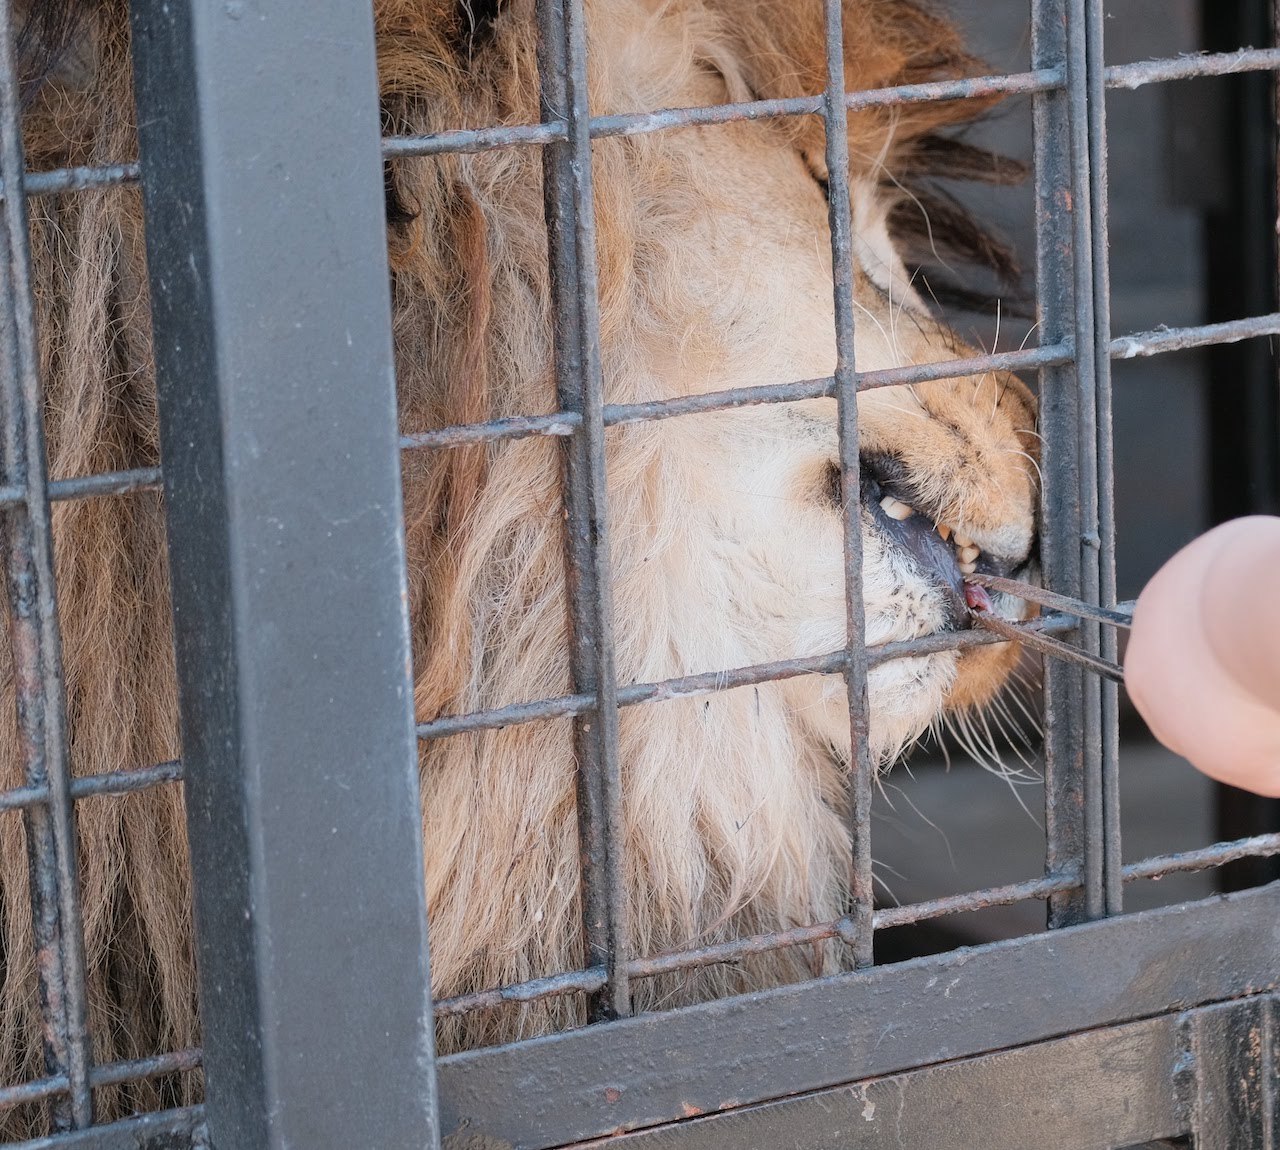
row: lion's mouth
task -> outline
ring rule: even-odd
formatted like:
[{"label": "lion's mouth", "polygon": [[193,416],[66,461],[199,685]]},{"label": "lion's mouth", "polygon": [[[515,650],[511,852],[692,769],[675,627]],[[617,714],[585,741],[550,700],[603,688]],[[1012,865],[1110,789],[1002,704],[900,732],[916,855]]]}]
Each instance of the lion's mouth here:
[{"label": "lion's mouth", "polygon": [[972,625],[971,609],[992,610],[991,601],[984,590],[966,582],[966,576],[974,574],[1010,575],[1017,564],[984,553],[963,530],[942,522],[903,499],[903,485],[898,481],[897,466],[886,467],[880,459],[864,459],[861,477],[861,498],[864,506],[881,533],[913,559],[922,576],[942,592],[947,610],[946,630],[961,629]]}]

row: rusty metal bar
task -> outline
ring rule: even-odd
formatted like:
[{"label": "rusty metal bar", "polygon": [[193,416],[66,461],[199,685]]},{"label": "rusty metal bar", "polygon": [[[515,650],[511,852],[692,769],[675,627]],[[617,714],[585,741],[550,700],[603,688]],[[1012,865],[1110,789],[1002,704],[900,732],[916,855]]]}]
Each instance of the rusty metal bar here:
[{"label": "rusty metal bar", "polygon": [[[24,810],[46,1070],[68,1080],[68,1096],[52,1104],[52,1123],[56,1130],[81,1129],[93,1123],[92,1098],[89,1076],[93,1052],[87,1024],[86,985],[74,807],[70,791],[71,773],[55,584],[54,551],[43,425],[43,394],[32,282],[26,196],[5,198],[0,231],[0,386],[5,416],[0,434],[4,484],[22,491],[22,501],[8,506],[2,520],[18,733],[28,788],[44,791],[44,801]],[[9,187],[21,187],[25,171],[11,4],[0,7],[0,177]]]},{"label": "rusty metal bar", "polygon": [[[1116,546],[1112,404],[1108,167],[1106,114],[1104,9],[1100,0],[1087,0],[1085,32],[1089,157],[1093,328],[1094,332],[1093,365],[1094,460],[1096,471],[1096,539],[1086,534],[1085,547],[1095,553],[1091,568],[1097,568],[1098,604],[1107,609],[1116,604]],[[1120,914],[1123,905],[1122,858],[1119,781],[1119,711],[1118,680],[1110,675],[1098,682],[1102,826],[1103,913]],[[1103,663],[1114,667],[1118,661],[1118,644],[1115,630],[1099,627],[1097,652]]]},{"label": "rusty metal bar", "polygon": [[[746,406],[834,397],[837,387],[833,376],[793,382],[746,387],[631,404],[604,404],[603,419],[606,427],[740,408]],[[1068,340],[1018,351],[855,373],[860,391],[983,374],[993,371],[1025,371],[1071,364],[1075,341]],[[1280,313],[1209,325],[1157,330],[1120,336],[1109,343],[1109,356],[1114,359],[1148,357],[1211,345],[1280,335]],[[476,443],[541,435],[563,437],[571,435],[582,422],[579,413],[568,411],[535,416],[509,417],[482,423],[446,427],[402,436],[403,449],[441,449]],[[96,477],[53,482],[50,493],[55,500],[99,493],[85,490]],[[129,473],[101,477],[105,485],[120,484],[111,491],[151,489],[150,472],[138,472],[138,486],[127,488]],[[8,500],[8,493],[0,488],[0,506]]]},{"label": "rusty metal bar", "polygon": [[844,670],[850,724],[849,807],[846,818],[852,846],[851,907],[841,936],[852,948],[855,967],[873,964],[874,900],[870,828],[875,765],[871,757],[867,659],[862,574],[863,553],[854,305],[855,276],[844,55],[843,0],[824,0],[826,79],[823,108],[832,265],[836,364],[834,373],[842,513],[847,645]]},{"label": "rusty metal bar", "polygon": [[[1055,89],[1033,97],[1037,317],[1043,342],[1076,346],[1072,212],[1072,143],[1067,92]],[[1049,366],[1040,371],[1038,428],[1042,437],[1041,560],[1044,583],[1050,590],[1081,600],[1079,528],[1080,519],[1076,363]],[[1078,668],[1049,659],[1044,666],[1044,714],[1046,874],[1059,873],[1080,864],[1085,852],[1083,766],[1078,733],[1073,728],[1080,711],[1084,680]],[[1032,0],[1032,67],[1067,68],[1066,0]],[[1049,898],[1049,926],[1068,926],[1085,918],[1081,891],[1068,891]]]},{"label": "rusty metal bar", "polygon": [[[70,786],[70,797],[75,800],[92,797],[127,794],[182,779],[182,764],[176,760],[145,768],[73,777]],[[49,788],[31,786],[0,791],[0,812],[34,806],[49,802]]]},{"label": "rusty metal bar", "polygon": [[627,897],[623,864],[622,806],[604,445],[603,384],[599,348],[599,319],[585,28],[582,0],[546,0],[539,6],[539,62],[544,120],[567,124],[566,140],[545,147],[543,172],[555,322],[555,369],[560,410],[576,413],[580,422],[565,442],[564,491],[572,678],[575,692],[592,696],[591,709],[576,713],[575,736],[584,943],[588,959],[607,970],[606,984],[591,997],[590,1014],[594,1020],[629,1016]]},{"label": "rusty metal bar", "polygon": [[[653,683],[628,684],[617,689],[617,703],[623,707],[671,699],[693,697],[810,674],[843,674],[847,652],[838,651],[819,656],[782,660],[741,668],[710,672]],[[440,717],[417,725],[418,739],[442,738],[477,731],[580,715],[594,708],[594,695],[581,693],[550,699],[536,700],[468,714]],[[1000,637],[977,630],[943,632],[866,648],[869,667],[888,661],[988,645],[1004,641]],[[1079,620],[1068,615],[1052,614],[1015,625],[1020,641],[1030,634],[1046,634],[1075,629]]]},{"label": "rusty metal bar", "polygon": [[[189,1048],[184,1050],[128,1061],[110,1063],[90,1068],[90,1083],[93,1088],[135,1082],[170,1074],[189,1072],[202,1066],[202,1051],[198,1048]],[[66,1076],[54,1076],[39,1079],[17,1085],[0,1087],[0,1113],[16,1106],[53,1097],[68,1092],[69,1084]]]},{"label": "rusty metal bar", "polygon": [[[1109,363],[1097,329],[1097,309],[1110,307],[1106,299],[1098,300],[1099,288],[1109,293],[1109,283],[1099,284],[1094,262],[1097,243],[1093,196],[1097,186],[1093,171],[1094,118],[1087,25],[1094,0],[1066,0],[1066,32],[1070,157],[1073,299],[1075,333],[1076,437],[1078,492],[1077,546],[1079,550],[1080,600],[1100,604],[1100,500],[1098,398],[1100,363]],[[1102,675],[1113,674],[1100,659],[1101,629],[1096,621],[1086,619],[1081,624],[1079,662],[1099,672],[1084,678],[1077,727],[1081,748],[1084,801],[1084,832],[1085,916],[1094,919],[1106,914]]]},{"label": "rusty metal bar", "polygon": [[[1070,871],[1000,886],[874,911],[876,930],[895,928],[952,915],[1056,896],[1083,887],[1080,871]],[[638,979],[737,962],[747,957],[791,947],[811,945],[842,936],[843,919],[635,960],[629,966],[630,977]],[[605,976],[601,967],[558,974],[443,1000],[435,1005],[440,1016],[459,1015],[513,1003],[527,1003],[571,994],[592,992],[604,984]],[[1122,867],[1122,881],[1126,883],[1214,868],[1244,858],[1280,855],[1280,834],[1273,834],[1135,861]]]},{"label": "rusty metal bar", "polygon": [[[649,133],[677,128],[791,116],[822,114],[822,97],[814,96],[592,117],[589,125],[592,138]],[[1063,71],[1055,67],[1026,72],[893,87],[846,94],[846,106],[851,110],[945,100],[984,98],[999,95],[1032,95],[1063,88]],[[567,127],[561,118],[540,123],[451,130],[417,136],[388,136],[383,141],[384,158],[466,153],[525,146],[540,146],[566,140]],[[1248,49],[1235,52],[1213,53],[1115,65],[1105,69],[1104,80],[1106,88],[1132,90],[1154,83],[1280,69],[1280,49]],[[26,195],[43,196],[137,183],[141,175],[138,163],[128,162],[104,166],[86,166],[27,173],[23,184]]]},{"label": "rusty metal bar", "polygon": [[[744,121],[823,114],[822,96],[785,98],[592,117],[589,130],[592,138],[645,134],[676,129]],[[1064,72],[1059,66],[1023,72],[889,87],[845,94],[846,109],[855,110],[930,102],[1035,94],[1064,88]],[[1107,68],[1103,78],[1106,87],[1132,90],[1150,84],[1201,77],[1280,69],[1280,51],[1268,48],[1136,62]],[[565,121],[557,119],[538,124],[450,130],[418,136],[392,136],[384,141],[384,154],[387,158],[481,151],[501,148],[538,145],[565,140]]]}]

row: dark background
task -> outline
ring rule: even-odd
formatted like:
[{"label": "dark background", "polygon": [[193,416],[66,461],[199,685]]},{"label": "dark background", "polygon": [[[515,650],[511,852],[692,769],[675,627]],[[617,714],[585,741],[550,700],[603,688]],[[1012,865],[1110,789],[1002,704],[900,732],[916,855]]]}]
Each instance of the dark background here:
[{"label": "dark background", "polygon": [[[1112,335],[1270,313],[1275,305],[1274,110],[1270,80],[1266,75],[1185,81],[1108,94]],[[1171,553],[1214,524],[1243,514],[1280,511],[1280,436],[1274,351],[1267,340],[1113,364],[1119,597],[1132,599]],[[1042,872],[1044,847],[1039,750],[1001,756],[1024,776],[1013,784],[953,752],[949,769],[936,747],[924,747],[886,777],[876,808],[872,845],[883,902],[911,901],[1033,877]],[[1280,828],[1277,804],[1212,786],[1187,765],[1158,747],[1126,703],[1120,761],[1125,861]],[[1106,14],[1108,64],[1271,43],[1269,5],[1262,0],[1113,0]],[[1044,906],[1026,903],[953,917],[936,925],[885,933],[882,958],[1031,932],[1044,926]],[[994,71],[1026,71],[1030,58],[1027,0],[953,0],[951,8]],[[1015,188],[957,190],[1010,239],[1021,255],[1029,289],[1034,274],[1033,203],[1030,182]],[[1183,876],[1129,886],[1125,907],[1138,909],[1276,877],[1271,863],[1254,861],[1218,874]],[[1031,160],[1031,101],[1010,102],[970,134],[1007,154]],[[1029,323],[1004,314],[999,323],[1000,350],[1036,340]],[[961,323],[984,348],[993,345],[997,326],[987,318],[971,317]]]}]

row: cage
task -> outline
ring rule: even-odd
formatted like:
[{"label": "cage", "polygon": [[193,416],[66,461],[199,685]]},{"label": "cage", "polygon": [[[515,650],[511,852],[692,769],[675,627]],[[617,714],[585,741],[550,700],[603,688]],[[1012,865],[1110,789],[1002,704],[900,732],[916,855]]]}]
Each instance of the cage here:
[{"label": "cage", "polygon": [[[128,17],[140,156],[28,171],[24,148],[23,36],[54,33],[41,8],[6,4],[0,24],[0,178],[3,182],[3,484],[16,784],[0,797],[30,857],[29,907],[5,888],[5,921],[30,920],[30,959],[6,934],[5,978],[28,962],[38,983],[42,1074],[0,1085],[0,1105],[51,1127],[28,1147],[349,1146],[549,1147],[610,1142],[662,1145],[1130,1146],[1173,1139],[1204,1147],[1270,1146],[1275,1137],[1276,890],[1255,870],[1242,890],[1124,914],[1125,884],[1276,857],[1280,843],[1266,808],[1225,800],[1217,842],[1126,862],[1122,854],[1118,639],[1130,616],[1117,594],[1112,364],[1193,349],[1252,348],[1222,370],[1245,378],[1248,401],[1215,418],[1215,514],[1262,508],[1275,498],[1274,383],[1262,340],[1279,333],[1271,239],[1260,243],[1256,220],[1274,215],[1274,112],[1269,75],[1280,63],[1269,13],[1240,7],[1233,28],[1208,18],[1209,52],[1115,65],[1104,60],[1101,0],[1031,0],[1027,62],[1021,69],[860,89],[847,86],[845,4],[826,0],[821,90],[657,109],[593,112],[587,84],[589,3],[541,0],[535,21],[541,119],[403,133],[380,104],[371,7],[324,0],[204,4],[133,0]],[[836,369],[822,376],[608,403],[602,351],[593,145],[762,120],[821,124]],[[611,429],[834,400],[845,644],[819,654],[625,681],[618,671],[607,444]],[[787,681],[836,676],[847,700],[848,903],[835,918],[637,952],[628,913],[620,714]],[[862,370],[855,355],[856,197],[851,191],[850,116],[1001,97],[1031,103],[1035,330],[1022,348]],[[1028,374],[1039,383],[1040,583],[974,571],[978,584],[1040,608],[1022,621],[979,612],[971,626],[875,645],[865,644],[859,395],[1001,372]],[[403,430],[397,416],[385,214],[396,161],[532,149],[541,156],[556,409]],[[874,887],[869,675],[894,662],[1010,641],[1043,655],[1043,862],[1025,877],[878,906]],[[426,717],[416,710],[402,472],[417,455],[524,441],[559,446],[572,690]],[[571,724],[581,882],[581,963],[430,1000],[417,747],[549,722]],[[1211,319],[1112,332],[1107,93],[1225,75],[1251,78],[1229,94],[1242,131],[1220,162],[1231,174],[1212,252],[1248,253],[1249,276],[1217,270]],[[46,199],[80,204],[141,185],[157,396],[158,458],[147,465],[58,475],[44,428],[64,437],[78,415],[45,392],[52,361],[36,322],[49,308],[39,246],[59,243],[60,220],[32,215]],[[167,562],[145,575],[171,588],[182,754],[120,771],[72,755],[85,687],[63,672],[62,610],[94,584],[60,568],[59,507],[141,498],[167,533]],[[171,814],[184,794],[200,984],[200,1043],[102,1059],[90,1000],[94,979],[123,977],[90,961],[83,893],[102,879],[84,841],[87,806],[164,793]],[[783,952],[837,953],[839,970],[691,1005],[635,1007],[638,985]],[[501,1009],[573,1002],[587,1024],[436,1057],[435,1026]],[[1006,940],[937,938],[876,955],[885,933],[983,909],[1044,903],[1048,926]],[[121,1087],[142,1112],[95,1117],[95,1101]],[[58,32],[67,67],[77,67],[73,22]]]}]

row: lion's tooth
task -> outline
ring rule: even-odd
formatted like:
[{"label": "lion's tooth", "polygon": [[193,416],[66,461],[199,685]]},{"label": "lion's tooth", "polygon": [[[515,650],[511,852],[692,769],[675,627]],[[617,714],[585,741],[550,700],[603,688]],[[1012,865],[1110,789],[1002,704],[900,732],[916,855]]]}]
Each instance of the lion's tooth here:
[{"label": "lion's tooth", "polygon": [[976,563],[972,562],[964,562],[959,565],[959,570],[965,575],[971,575],[976,573]]},{"label": "lion's tooth", "polygon": [[958,549],[962,549],[973,546],[974,541],[966,534],[958,530],[954,532],[954,544]]},{"label": "lion's tooth", "polygon": [[975,562],[981,553],[978,547],[970,545],[961,547],[958,552],[961,562],[967,564],[971,564]]},{"label": "lion's tooth", "polygon": [[890,496],[886,496],[881,501],[881,507],[890,518],[900,521],[906,520],[914,513],[914,509],[909,505]]},{"label": "lion's tooth", "polygon": [[952,533],[951,527],[946,524],[938,524],[936,527],[936,531],[944,541],[948,540]]}]

